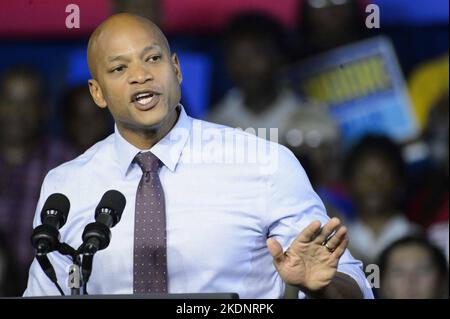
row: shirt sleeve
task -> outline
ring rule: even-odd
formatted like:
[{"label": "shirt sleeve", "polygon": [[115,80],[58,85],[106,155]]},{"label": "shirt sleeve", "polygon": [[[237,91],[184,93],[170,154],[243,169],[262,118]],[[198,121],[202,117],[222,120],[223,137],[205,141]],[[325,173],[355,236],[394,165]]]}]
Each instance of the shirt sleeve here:
[{"label": "shirt sleeve", "polygon": [[[329,219],[322,201],[313,189],[309,180],[303,168],[292,152],[285,147],[280,145],[271,165],[275,168],[267,177],[267,188],[268,192],[266,208],[266,215],[268,220],[266,221],[268,237],[274,237],[281,245],[285,251],[301,231],[313,221],[318,220],[324,225]],[[353,258],[347,249],[340,259],[337,270],[347,274],[357,282],[365,298],[373,298],[373,295],[362,268],[362,262]],[[299,297],[304,297],[304,293],[300,293]]]},{"label": "shirt sleeve", "polygon": [[[39,296],[58,296],[60,293],[54,284],[45,274],[35,258],[30,266],[27,287],[23,295],[24,297]],[[59,284],[66,295],[71,294],[67,284],[69,268],[71,264],[71,260],[67,256],[63,256],[56,252],[48,254],[49,261],[54,267],[58,280]],[[45,178],[41,188],[40,196],[37,205],[33,225],[34,228],[41,224],[40,213],[45,202],[48,197],[54,191],[50,192],[54,188],[50,180],[49,176],[51,173],[50,171]]]}]

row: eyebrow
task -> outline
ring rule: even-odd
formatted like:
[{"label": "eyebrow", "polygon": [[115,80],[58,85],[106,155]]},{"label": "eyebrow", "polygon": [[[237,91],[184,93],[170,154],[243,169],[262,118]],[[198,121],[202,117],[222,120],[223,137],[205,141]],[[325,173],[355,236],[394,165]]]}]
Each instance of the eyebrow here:
[{"label": "eyebrow", "polygon": [[162,50],[161,46],[160,46],[156,44],[152,44],[147,46],[142,50],[141,56],[142,56],[149,51],[153,50],[157,50],[162,51]]},{"label": "eyebrow", "polygon": [[[162,47],[156,44],[150,44],[143,49],[140,55],[141,57],[146,53],[149,51],[154,50],[158,50],[162,51]],[[110,63],[122,60],[126,61],[129,59],[122,55],[117,55],[119,56],[109,56],[106,60]]]}]

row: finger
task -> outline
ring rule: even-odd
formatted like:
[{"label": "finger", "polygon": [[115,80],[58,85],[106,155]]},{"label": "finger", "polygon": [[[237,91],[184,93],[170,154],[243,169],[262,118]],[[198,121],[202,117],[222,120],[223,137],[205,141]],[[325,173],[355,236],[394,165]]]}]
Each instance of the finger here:
[{"label": "finger", "polygon": [[347,237],[345,237],[338,246],[337,246],[332,254],[332,257],[336,258],[337,260],[342,256],[346,249],[349,243],[349,238]]},{"label": "finger", "polygon": [[305,228],[303,230],[298,236],[295,240],[302,243],[307,243],[312,241],[319,231],[320,231],[321,223],[320,221],[314,221],[311,223]]},{"label": "finger", "polygon": [[283,261],[285,257],[284,252],[283,254],[283,249],[279,242],[273,238],[269,238],[266,242],[269,252],[273,258],[276,263],[279,263]]},{"label": "finger", "polygon": [[341,224],[340,220],[339,219],[334,217],[335,218],[330,219],[327,224],[323,227],[321,231],[314,241],[319,244],[321,244],[325,242],[328,238]]},{"label": "finger", "polygon": [[341,226],[336,232],[326,243],[327,248],[332,249],[333,251],[339,246],[343,239],[345,239],[345,238],[347,234],[347,229],[345,226]]}]

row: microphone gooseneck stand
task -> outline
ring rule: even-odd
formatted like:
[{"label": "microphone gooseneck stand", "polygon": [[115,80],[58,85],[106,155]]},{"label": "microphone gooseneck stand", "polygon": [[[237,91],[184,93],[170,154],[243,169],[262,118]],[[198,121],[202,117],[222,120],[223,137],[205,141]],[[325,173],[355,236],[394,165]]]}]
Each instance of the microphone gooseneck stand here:
[{"label": "microphone gooseneck stand", "polygon": [[46,275],[54,284],[60,293],[60,294],[64,296],[64,293],[58,282],[56,274],[54,269],[49,260],[46,252],[43,247],[39,246],[41,247],[37,247],[36,258],[42,269]]},{"label": "microphone gooseneck stand", "polygon": [[[55,251],[56,251],[63,255],[70,257],[72,261],[72,265],[69,268],[68,279],[68,286],[71,290],[71,295],[80,295],[80,288],[83,287],[82,292],[83,295],[87,295],[87,285],[92,269],[93,257],[96,251],[89,245],[85,246],[83,243],[78,250],[76,250],[66,243],[60,243]],[[44,246],[40,245],[36,250],[36,258],[42,269],[46,275],[53,283],[56,287],[61,295],[66,296],[58,282],[56,273],[47,255],[47,252]]]},{"label": "microphone gooseneck stand", "polygon": [[80,295],[80,290],[82,279],[80,275],[81,260],[79,252],[72,247],[66,243],[62,243],[59,247],[58,252],[62,254],[70,257],[72,261],[72,265],[69,268],[68,281],[68,285],[71,290],[71,295]]},{"label": "microphone gooseneck stand", "polygon": [[[76,250],[66,243],[61,243],[57,250],[61,254],[70,257],[72,261],[72,265],[69,267],[68,280],[68,285],[71,290],[71,295],[80,295],[81,289],[82,286],[82,295],[87,295],[87,283],[89,279],[93,262],[93,257],[95,253],[90,246],[85,248],[83,244],[78,250]],[[36,258],[49,279],[53,282],[62,296],[65,295],[58,282],[56,274],[45,252],[41,252],[37,251]]]}]

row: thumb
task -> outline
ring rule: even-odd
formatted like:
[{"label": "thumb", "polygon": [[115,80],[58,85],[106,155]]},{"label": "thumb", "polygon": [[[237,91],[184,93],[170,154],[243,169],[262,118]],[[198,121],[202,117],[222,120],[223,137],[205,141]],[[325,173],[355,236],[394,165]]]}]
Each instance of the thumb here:
[{"label": "thumb", "polygon": [[272,238],[268,238],[266,242],[269,252],[273,258],[276,263],[279,263],[283,261],[285,257],[283,251],[283,249],[279,242],[276,239]]}]

